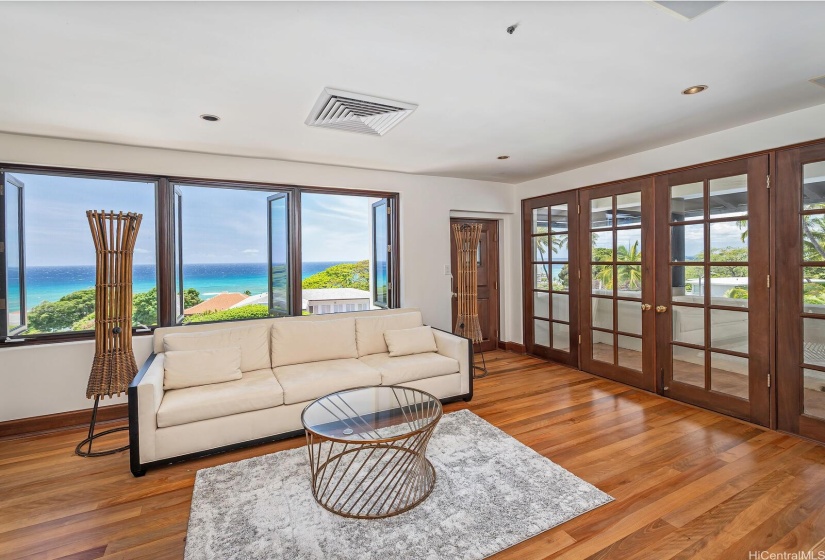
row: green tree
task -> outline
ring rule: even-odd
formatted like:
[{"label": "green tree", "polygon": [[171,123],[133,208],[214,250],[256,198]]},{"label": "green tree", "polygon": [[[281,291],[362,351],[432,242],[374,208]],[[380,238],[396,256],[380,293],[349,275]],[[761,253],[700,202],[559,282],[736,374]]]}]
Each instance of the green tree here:
[{"label": "green tree", "polygon": [[[640,288],[642,279],[641,265],[637,264],[617,264],[617,270],[618,280],[620,289],[628,289],[635,290]],[[641,262],[642,258],[639,246],[640,242],[637,240],[631,245],[617,247],[617,262]]]},{"label": "green tree", "polygon": [[302,285],[303,289],[334,288],[353,288],[366,291],[369,290],[369,260],[364,260],[356,263],[345,263],[332,266],[303,280]]},{"label": "green tree", "polygon": [[[138,325],[153,325],[157,324],[157,289],[153,287],[150,291],[137,293],[133,298],[133,324]],[[184,291],[184,309],[190,308],[202,302],[198,290],[193,288],[189,288]]]},{"label": "green tree", "polygon": [[76,322],[95,312],[95,288],[90,288],[73,292],[62,297],[56,302],[43,301],[28,312],[27,319],[29,327],[39,332],[55,332],[71,329]]}]

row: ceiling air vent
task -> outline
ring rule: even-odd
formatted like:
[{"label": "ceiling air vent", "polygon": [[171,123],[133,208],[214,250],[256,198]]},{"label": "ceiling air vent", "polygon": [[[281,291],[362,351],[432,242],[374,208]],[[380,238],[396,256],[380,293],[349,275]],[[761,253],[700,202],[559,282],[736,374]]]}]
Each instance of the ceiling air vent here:
[{"label": "ceiling air vent", "polygon": [[719,1],[685,0],[677,0],[671,1],[663,0],[661,1],[653,0],[653,4],[664,9],[672,15],[684,20],[689,21],[725,2]]},{"label": "ceiling air vent", "polygon": [[814,78],[810,80],[810,82],[816,85],[818,85],[822,87],[825,87],[825,75],[824,75],[817,78]]},{"label": "ceiling air vent", "polygon": [[310,126],[329,128],[358,133],[382,136],[404,119],[416,109],[417,105],[328,88],[325,88],[313,108],[305,123]]}]

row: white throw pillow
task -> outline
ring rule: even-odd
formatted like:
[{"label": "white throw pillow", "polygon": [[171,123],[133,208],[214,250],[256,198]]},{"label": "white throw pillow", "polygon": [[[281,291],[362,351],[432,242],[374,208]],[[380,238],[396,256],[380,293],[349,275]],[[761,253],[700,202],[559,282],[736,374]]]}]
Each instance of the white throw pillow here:
[{"label": "white throw pillow", "polygon": [[164,390],[178,389],[237,380],[242,379],[241,366],[241,347],[234,346],[205,350],[183,351],[170,351],[165,353],[164,366]]},{"label": "white throw pillow", "polygon": [[356,338],[359,357],[367,355],[387,353],[388,349],[384,337],[384,331],[406,329],[422,326],[422,319],[420,311],[412,312],[382,315],[356,317]]},{"label": "white throw pillow", "polygon": [[384,336],[389,352],[389,357],[394,357],[438,351],[437,350],[437,345],[430,326],[423,326],[414,328],[398,330],[390,330],[385,332]]},{"label": "white throw pillow", "polygon": [[271,327],[267,324],[253,325],[204,331],[188,332],[177,332],[164,335],[164,351],[183,351],[206,350],[217,348],[237,346],[241,348],[241,371],[246,372],[270,368],[269,332]]}]

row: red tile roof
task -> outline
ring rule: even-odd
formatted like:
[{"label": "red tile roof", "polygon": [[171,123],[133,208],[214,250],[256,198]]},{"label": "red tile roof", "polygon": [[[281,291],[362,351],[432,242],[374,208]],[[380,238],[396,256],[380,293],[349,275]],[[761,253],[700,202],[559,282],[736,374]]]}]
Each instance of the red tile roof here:
[{"label": "red tile roof", "polygon": [[184,315],[188,316],[211,311],[220,311],[225,310],[240,302],[248,297],[244,294],[240,293],[221,293],[184,311]]}]

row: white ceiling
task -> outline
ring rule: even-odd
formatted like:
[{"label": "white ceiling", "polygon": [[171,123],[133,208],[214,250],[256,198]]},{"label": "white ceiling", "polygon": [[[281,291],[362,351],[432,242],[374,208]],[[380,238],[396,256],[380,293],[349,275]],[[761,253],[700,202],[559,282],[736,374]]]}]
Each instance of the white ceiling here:
[{"label": "white ceiling", "polygon": [[[825,102],[825,89],[807,81],[825,73],[825,2],[728,2],[687,23],[648,2],[278,3],[2,3],[0,10],[0,130],[11,132],[509,182],[518,182],[674,142]],[[308,127],[303,122],[325,86],[420,104],[413,114],[383,138]],[[679,91],[693,84],[709,84],[707,93],[683,97]],[[202,112],[222,116],[219,124],[200,121]],[[516,21],[520,25],[512,37],[504,29]]]}]

